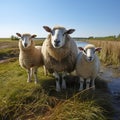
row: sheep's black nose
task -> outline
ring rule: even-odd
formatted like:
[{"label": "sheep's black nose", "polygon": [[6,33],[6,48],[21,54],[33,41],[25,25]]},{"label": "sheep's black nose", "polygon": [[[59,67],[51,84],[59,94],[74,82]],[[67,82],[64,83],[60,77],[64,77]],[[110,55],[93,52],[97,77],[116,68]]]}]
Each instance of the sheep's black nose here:
[{"label": "sheep's black nose", "polygon": [[92,57],[89,57],[90,62],[92,59]]},{"label": "sheep's black nose", "polygon": [[54,42],[56,43],[54,44],[59,44],[60,42],[60,41],[56,39]]},{"label": "sheep's black nose", "polygon": [[55,46],[59,46],[60,41],[59,40],[55,40],[55,42],[54,40]]},{"label": "sheep's black nose", "polygon": [[27,47],[27,43],[24,43],[24,46]]}]

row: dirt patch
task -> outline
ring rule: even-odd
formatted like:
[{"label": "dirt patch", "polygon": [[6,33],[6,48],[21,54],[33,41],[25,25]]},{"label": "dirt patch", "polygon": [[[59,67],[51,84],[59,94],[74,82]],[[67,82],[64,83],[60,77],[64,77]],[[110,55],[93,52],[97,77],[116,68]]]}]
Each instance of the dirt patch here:
[{"label": "dirt patch", "polygon": [[19,57],[12,57],[14,58],[3,59],[5,60],[0,60],[0,64],[3,63],[11,62],[15,62],[18,58]]}]

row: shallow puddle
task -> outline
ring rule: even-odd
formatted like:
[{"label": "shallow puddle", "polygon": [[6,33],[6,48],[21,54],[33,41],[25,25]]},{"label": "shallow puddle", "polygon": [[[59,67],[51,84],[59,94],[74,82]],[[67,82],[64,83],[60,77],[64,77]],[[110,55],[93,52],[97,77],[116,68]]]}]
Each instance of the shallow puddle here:
[{"label": "shallow puddle", "polygon": [[119,68],[115,69],[110,67],[104,68],[106,67],[102,67],[101,70],[100,77],[101,75],[103,79],[104,78],[108,83],[108,88],[112,97],[112,103],[115,110],[115,115],[113,119],[114,120],[120,120],[120,68],[118,69]]}]

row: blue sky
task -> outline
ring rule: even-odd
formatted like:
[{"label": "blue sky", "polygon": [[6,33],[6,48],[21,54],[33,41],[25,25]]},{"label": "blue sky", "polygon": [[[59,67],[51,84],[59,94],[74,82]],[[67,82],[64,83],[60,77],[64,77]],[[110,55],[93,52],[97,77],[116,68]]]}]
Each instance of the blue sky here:
[{"label": "blue sky", "polygon": [[45,25],[52,27],[56,25],[60,25],[65,27],[68,29],[73,28],[77,30],[70,36],[77,37],[84,37],[95,36],[93,37],[102,36],[116,35],[120,34],[120,0],[0,0],[0,37],[10,37],[11,35],[15,35],[16,32],[25,33],[37,34],[39,38],[40,37],[46,37],[48,33],[41,27]]}]

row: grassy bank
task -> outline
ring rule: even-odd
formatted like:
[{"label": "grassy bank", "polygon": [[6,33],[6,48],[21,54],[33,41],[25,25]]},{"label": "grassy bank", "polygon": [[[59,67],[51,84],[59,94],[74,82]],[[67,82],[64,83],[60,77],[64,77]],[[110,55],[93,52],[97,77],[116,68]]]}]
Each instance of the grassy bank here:
[{"label": "grassy bank", "polygon": [[96,46],[102,47],[102,51],[99,53],[100,59],[104,64],[109,65],[118,65],[119,67],[120,63],[120,41],[108,41],[104,40],[106,41],[96,40],[90,40],[88,41]]},{"label": "grassy bank", "polygon": [[[70,78],[73,80],[68,80],[67,83],[67,90],[64,91],[64,90],[59,93],[58,94],[55,90],[55,81],[52,75],[46,76],[44,76],[43,72],[43,68],[38,69],[38,73],[39,83],[35,86],[34,81],[30,83],[26,83],[27,75],[25,71],[25,70],[20,67],[18,61],[18,53],[16,57],[17,58],[1,63],[0,66],[0,119],[3,120],[29,120],[27,119],[34,120],[87,120],[110,120],[110,118],[113,112],[111,109],[110,96],[108,95],[107,88],[106,84],[99,78],[96,80],[96,87],[97,87],[96,91],[88,90],[87,90],[80,92],[77,91],[78,82],[74,79],[76,78]],[[9,41],[6,43],[0,41],[1,46],[3,47],[0,51],[0,55],[1,57],[1,53],[4,57],[6,54],[10,55],[9,50],[14,51],[14,49],[19,52],[18,48],[17,44],[19,44],[15,41]],[[40,42],[41,41],[37,41],[37,44],[43,44],[38,42]],[[14,43],[14,48],[13,46],[11,47]]]},{"label": "grassy bank", "polygon": [[107,101],[109,96],[105,92],[102,86],[102,90],[100,87],[95,92],[91,90],[87,90],[80,93],[76,91],[77,90],[73,87],[67,87],[69,88],[65,91],[60,92],[62,93],[57,93],[55,90],[55,82],[53,77],[51,76],[44,76],[43,72],[43,68],[39,69],[38,73],[39,83],[35,86],[34,82],[28,83],[26,81],[27,76],[25,71],[19,66],[18,61],[19,60],[14,61],[0,64],[0,94],[1,92],[0,99],[0,119],[7,119],[11,120],[16,119],[23,119],[21,120],[33,119],[33,120],[37,119],[42,120],[40,119],[51,120],[69,120],[67,119],[76,120],[84,120],[82,119],[91,120],[97,120],[95,119],[102,120],[107,120],[109,119],[104,117],[111,113],[108,112],[110,108],[110,103]]}]

